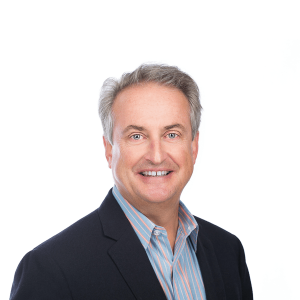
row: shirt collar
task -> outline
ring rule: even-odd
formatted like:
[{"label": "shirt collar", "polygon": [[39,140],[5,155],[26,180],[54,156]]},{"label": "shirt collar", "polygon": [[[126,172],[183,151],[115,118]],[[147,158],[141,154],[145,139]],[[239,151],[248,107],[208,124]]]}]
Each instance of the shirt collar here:
[{"label": "shirt collar", "polygon": [[186,237],[186,238],[190,237],[190,240],[193,246],[195,253],[197,249],[197,240],[199,228],[199,226],[197,222],[194,217],[187,208],[182,201],[180,201],[179,206],[179,215],[178,213],[179,219],[179,228]]},{"label": "shirt collar", "polygon": [[[112,192],[114,196],[127,218],[131,224],[137,235],[146,250],[150,242],[151,237],[155,228],[163,228],[155,224],[133,206],[125,199],[123,197],[115,185],[114,186]],[[178,232],[180,231],[182,233],[188,238],[189,236],[195,252],[197,248],[197,239],[199,227],[195,219],[184,204],[180,200],[179,207],[179,227]]]},{"label": "shirt collar", "polygon": [[131,224],[141,242],[146,250],[148,246],[152,235],[152,233],[156,225],[140,212],[125,199],[123,197],[120,193],[116,186],[114,185],[112,192],[124,213]]}]

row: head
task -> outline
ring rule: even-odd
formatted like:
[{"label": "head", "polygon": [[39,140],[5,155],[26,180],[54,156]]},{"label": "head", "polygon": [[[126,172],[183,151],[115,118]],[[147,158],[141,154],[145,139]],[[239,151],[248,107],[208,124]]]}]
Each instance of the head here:
[{"label": "head", "polygon": [[104,142],[108,164],[112,170],[115,183],[123,196],[137,206],[144,203],[159,203],[169,201],[178,201],[183,188],[191,177],[198,150],[198,130],[200,122],[201,107],[199,99],[199,91],[197,85],[191,77],[177,68],[164,65],[143,65],[131,73],[126,73],[118,80],[110,78],[105,81],[102,88],[99,105],[99,112],[104,132]]}]

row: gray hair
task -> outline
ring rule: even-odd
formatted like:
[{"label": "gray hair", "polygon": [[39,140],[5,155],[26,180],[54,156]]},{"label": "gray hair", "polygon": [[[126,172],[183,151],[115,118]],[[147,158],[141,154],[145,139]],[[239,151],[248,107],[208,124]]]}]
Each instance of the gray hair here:
[{"label": "gray hair", "polygon": [[124,73],[119,80],[112,78],[108,78],[103,84],[100,95],[98,112],[103,126],[104,137],[109,141],[112,146],[113,142],[113,132],[114,122],[112,108],[114,101],[119,93],[127,87],[140,84],[140,83],[153,82],[166,86],[174,87],[183,92],[189,102],[190,108],[190,116],[192,131],[192,139],[194,140],[195,136],[198,131],[200,125],[201,109],[199,89],[195,81],[187,74],[181,71],[178,67],[165,65],[153,64],[143,64],[131,73]]}]

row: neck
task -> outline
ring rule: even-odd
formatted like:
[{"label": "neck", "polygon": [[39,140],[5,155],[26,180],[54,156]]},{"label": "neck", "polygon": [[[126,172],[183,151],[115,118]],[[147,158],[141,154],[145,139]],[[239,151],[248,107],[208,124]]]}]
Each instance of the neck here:
[{"label": "neck", "polygon": [[164,227],[167,232],[168,238],[171,248],[174,254],[175,241],[177,236],[178,224],[178,217],[179,203],[179,199],[170,199],[164,202],[158,203],[151,203],[143,201],[143,202],[139,201],[135,201],[132,199],[125,199],[155,224],[159,226]]}]

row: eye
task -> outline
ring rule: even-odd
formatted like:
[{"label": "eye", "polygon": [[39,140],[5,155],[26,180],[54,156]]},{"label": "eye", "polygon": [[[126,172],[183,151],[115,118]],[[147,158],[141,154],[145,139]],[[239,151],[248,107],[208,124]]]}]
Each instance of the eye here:
[{"label": "eye", "polygon": [[135,134],[130,137],[135,140],[140,140],[142,136],[140,135],[142,134]]},{"label": "eye", "polygon": [[178,135],[175,133],[169,133],[168,136],[170,139],[173,139],[177,137]]}]

